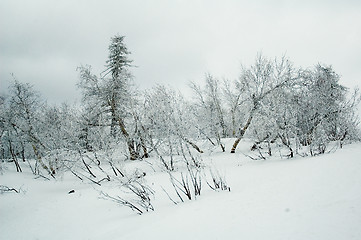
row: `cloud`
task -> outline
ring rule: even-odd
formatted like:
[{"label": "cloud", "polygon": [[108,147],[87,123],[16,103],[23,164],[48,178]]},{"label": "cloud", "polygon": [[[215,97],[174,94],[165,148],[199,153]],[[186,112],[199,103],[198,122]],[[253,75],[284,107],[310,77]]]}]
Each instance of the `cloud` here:
[{"label": "cloud", "polygon": [[136,83],[144,89],[159,83],[171,85],[183,91],[190,80],[203,81],[205,72],[209,72],[219,77],[236,78],[241,64],[251,64],[259,51],[270,57],[286,54],[297,66],[310,67],[319,62],[333,65],[336,71],[343,76],[342,82],[349,86],[357,85],[361,71],[358,66],[360,62],[361,22],[361,6],[359,1],[190,1],[167,1],[163,0],[147,1],[134,0],[130,1],[44,1],[15,1],[5,0],[0,2],[0,86],[2,92],[11,79],[10,72],[15,73],[19,80],[32,83],[51,102],[72,101],[79,97],[75,87],[78,77],[76,67],[82,64],[92,64],[95,73],[100,73],[104,67],[110,37],[118,33],[126,36],[125,40],[137,68],[133,69]]}]

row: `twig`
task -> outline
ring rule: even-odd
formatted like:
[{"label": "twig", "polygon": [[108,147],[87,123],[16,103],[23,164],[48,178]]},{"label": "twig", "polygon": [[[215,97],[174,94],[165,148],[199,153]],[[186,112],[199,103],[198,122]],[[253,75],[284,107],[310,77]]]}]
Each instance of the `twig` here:
[{"label": "twig", "polygon": [[176,205],[179,204],[177,202],[172,199],[167,191],[162,187],[161,186],[162,189],[166,194],[171,201]]}]

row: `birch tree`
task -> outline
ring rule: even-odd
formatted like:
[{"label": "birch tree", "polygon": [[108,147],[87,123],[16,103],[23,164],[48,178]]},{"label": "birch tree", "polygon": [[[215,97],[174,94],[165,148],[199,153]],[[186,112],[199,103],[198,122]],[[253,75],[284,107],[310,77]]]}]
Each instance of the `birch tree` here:
[{"label": "birch tree", "polygon": [[278,90],[291,85],[298,77],[294,75],[292,65],[289,60],[284,57],[280,60],[273,61],[262,56],[263,55],[258,55],[254,64],[249,69],[243,66],[239,80],[237,82],[237,89],[241,94],[242,110],[245,117],[245,122],[240,123],[238,131],[236,135],[237,137],[231,149],[231,153],[235,153],[237,147],[240,141],[241,141],[253,120],[261,108],[265,107],[266,98]]}]

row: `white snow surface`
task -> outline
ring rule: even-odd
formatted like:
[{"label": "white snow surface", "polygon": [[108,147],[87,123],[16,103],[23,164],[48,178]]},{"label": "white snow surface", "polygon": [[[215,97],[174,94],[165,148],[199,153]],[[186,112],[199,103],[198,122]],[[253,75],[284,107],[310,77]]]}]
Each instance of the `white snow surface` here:
[{"label": "white snow surface", "polygon": [[[0,238],[5,240],[18,239],[143,239],[265,239],[320,240],[361,239],[361,144],[357,143],[345,146],[335,152],[314,157],[298,157],[291,159],[277,157],[263,161],[253,161],[243,155],[249,148],[249,144],[242,145],[236,154],[216,152],[202,154],[205,165],[212,166],[225,176],[231,191],[212,191],[204,182],[202,193],[197,199],[175,205],[169,200],[162,187],[171,193],[167,174],[155,164],[151,167],[147,162],[138,161],[125,163],[125,168],[137,168],[147,172],[146,181],[155,191],[153,202],[155,211],[139,215],[129,209],[114,202],[102,199],[94,184],[84,183],[72,176],[65,175],[62,179],[52,180],[37,179],[30,173],[16,173],[13,164],[7,163],[0,177],[0,185],[21,189],[21,193],[6,192],[0,195]],[[120,194],[114,184],[104,182],[100,190]],[[227,144],[228,150],[233,141],[229,140]],[[149,162],[159,161],[154,158],[147,161]],[[75,193],[67,194],[74,188]]]}]

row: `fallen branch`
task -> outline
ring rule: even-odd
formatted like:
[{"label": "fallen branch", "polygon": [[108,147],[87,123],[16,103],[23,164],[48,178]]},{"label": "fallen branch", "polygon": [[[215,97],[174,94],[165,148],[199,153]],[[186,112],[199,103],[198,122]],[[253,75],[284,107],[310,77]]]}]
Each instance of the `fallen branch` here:
[{"label": "fallen branch", "polygon": [[0,193],[9,192],[13,191],[17,193],[21,192],[19,191],[21,190],[17,190],[14,188],[10,188],[6,186],[2,185],[0,185]]}]

